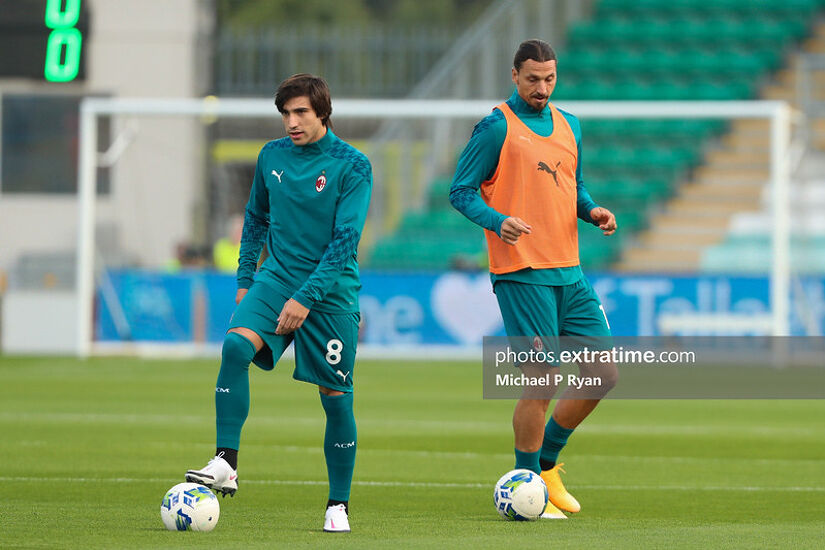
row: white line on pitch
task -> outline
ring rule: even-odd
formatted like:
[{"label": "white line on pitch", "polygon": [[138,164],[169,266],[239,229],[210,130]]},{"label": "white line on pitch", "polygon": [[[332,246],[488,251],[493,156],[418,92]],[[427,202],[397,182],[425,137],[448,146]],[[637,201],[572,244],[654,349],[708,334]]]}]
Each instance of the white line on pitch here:
[{"label": "white line on pitch", "polygon": [[[825,433],[825,427],[803,426],[792,427],[730,424],[724,425],[689,425],[589,424],[585,423],[576,430],[580,433],[614,435],[672,435],[701,436],[720,435],[798,437],[822,437]],[[207,425],[214,422],[214,416],[156,414],[88,413],[57,413],[1,411],[0,421],[96,424],[106,423],[147,425],[172,423],[176,424]],[[509,422],[505,421],[397,419],[389,418],[366,418],[359,421],[359,425],[368,427],[377,426],[411,429],[465,430],[469,431],[509,429]],[[323,417],[312,418],[284,416],[262,416],[251,420],[249,425],[283,425],[286,421],[293,425],[309,425],[323,427],[324,423]]]},{"label": "white line on pitch", "polygon": [[[793,459],[771,458],[731,457],[703,457],[657,456],[610,455],[568,454],[568,462],[607,461],[613,462],[618,461],[634,462],[690,464],[699,463],[704,464],[708,463],[721,464],[731,463],[736,464],[742,463],[771,465],[778,464],[797,466],[810,465],[821,467],[825,466],[825,459]],[[406,449],[398,449],[363,448],[358,451],[362,455],[374,456],[379,455],[398,455],[415,456],[428,458],[463,459],[508,459],[512,458],[512,453],[503,453],[497,452],[485,453],[473,451],[437,451]],[[324,450],[319,446],[273,445],[268,444],[244,443],[245,446],[290,453],[298,452],[302,453],[321,454]],[[154,442],[159,446],[167,446],[169,442]]]},{"label": "white line on pitch", "polygon": [[[694,491],[793,492],[825,492],[825,487],[801,487],[797,486],[779,487],[751,486],[694,486],[672,485],[651,486],[629,485],[576,485],[571,487],[575,489],[602,490],[622,490],[635,491],[639,490]],[[0,478],[0,482],[50,482],[73,483],[154,483],[169,482],[169,478],[124,478],[46,477],[5,476]],[[490,487],[491,483],[455,483],[431,482],[375,481],[363,481],[355,480],[352,485],[365,486],[427,488],[464,488],[473,489]],[[261,485],[319,485],[326,486],[329,482],[320,480],[249,480],[243,479],[242,483]]]}]

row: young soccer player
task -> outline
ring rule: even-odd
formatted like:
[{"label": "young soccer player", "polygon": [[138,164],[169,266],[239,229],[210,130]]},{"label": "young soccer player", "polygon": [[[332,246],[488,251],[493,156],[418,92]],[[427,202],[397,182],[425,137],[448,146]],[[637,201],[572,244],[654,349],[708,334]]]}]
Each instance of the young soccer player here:
[{"label": "young soccer player", "polygon": [[[356,426],[353,411],[353,376],[359,321],[358,291],[360,287],[356,250],[368,211],[372,182],[371,166],[366,156],[333,134],[330,122],[332,107],[329,89],[323,78],[299,73],[280,83],[274,100],[289,136],[266,144],[259,154],[244,223],[238,272],[237,306],[225,337],[215,395],[217,437],[216,454],[203,469],[187,471],[185,479],[233,496],[238,487],[237,460],[241,431],[249,411],[250,397],[248,371],[250,362],[270,371],[291,341],[295,343],[295,379],[317,385],[326,418],[324,448],[330,488],[323,531],[349,533],[348,505],[356,452]],[[268,255],[252,281],[265,242]]]},{"label": "young soccer player", "polygon": [[[613,213],[595,204],[583,184],[581,168],[581,131],[577,118],[556,108],[548,100],[556,85],[556,54],[544,40],[527,40],[519,46],[514,58],[512,77],[516,89],[510,98],[477,124],[459,160],[450,195],[451,204],[472,221],[486,229],[491,277],[508,336],[532,339],[562,335],[594,337],[610,336],[609,326],[600,301],[582,272],[578,259],[577,217],[598,226],[605,235],[611,235],[618,229]],[[568,387],[545,425],[551,395],[546,393],[539,399],[519,399],[513,415],[516,467],[538,472],[548,485],[550,501],[543,517],[564,518],[563,511],[578,512],[581,505],[563,488],[556,459],[571,433],[598,403],[598,399],[575,397],[594,394]],[[616,381],[616,365],[579,365],[581,369],[597,368],[605,393]],[[534,373],[554,367],[547,364],[523,365],[519,366]]]}]

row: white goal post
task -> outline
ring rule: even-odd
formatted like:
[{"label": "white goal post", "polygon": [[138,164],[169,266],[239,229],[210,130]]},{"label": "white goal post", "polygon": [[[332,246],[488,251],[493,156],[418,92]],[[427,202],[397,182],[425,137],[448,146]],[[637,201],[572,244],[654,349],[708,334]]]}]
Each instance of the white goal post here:
[{"label": "white goal post", "polygon": [[[758,119],[770,121],[770,171],[772,218],[772,266],[770,276],[770,317],[742,316],[741,322],[748,326],[769,327],[773,336],[789,335],[790,311],[790,215],[789,196],[790,174],[791,107],[784,101],[595,101],[579,102],[558,102],[559,107],[574,113],[578,118],[625,119],[655,118]],[[77,356],[85,357],[93,353],[93,318],[96,185],[98,117],[111,115],[180,116],[255,118],[276,116],[272,99],[219,99],[211,96],[203,99],[109,98],[90,98],[82,99],[80,110],[80,135],[78,173],[78,226],[76,275],[77,319]],[[334,116],[338,119],[438,119],[442,117],[471,119],[478,120],[487,115],[500,100],[396,100],[343,99],[334,101]]]}]

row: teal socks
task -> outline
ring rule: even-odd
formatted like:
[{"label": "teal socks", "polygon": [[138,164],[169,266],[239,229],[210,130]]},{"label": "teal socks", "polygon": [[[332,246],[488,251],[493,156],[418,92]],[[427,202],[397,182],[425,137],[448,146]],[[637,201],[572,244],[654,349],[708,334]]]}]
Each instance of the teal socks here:
[{"label": "teal socks", "polygon": [[569,437],[574,430],[561,427],[554,419],[552,415],[546,425],[542,446],[540,450],[533,453],[521,451],[515,448],[516,463],[515,468],[530,470],[538,474],[543,470],[548,470],[555,466],[559,454],[566,444]]},{"label": "teal socks", "polygon": [[540,451],[540,463],[542,470],[550,469],[555,466],[559,454],[566,444],[569,437],[575,430],[561,427],[554,419],[552,415],[546,425],[542,447]]},{"label": "teal socks", "polygon": [[226,335],[222,350],[222,360],[217,382],[215,397],[217,442],[216,447],[221,448],[239,449],[240,436],[242,427],[248,415],[250,404],[249,377],[249,366],[255,354],[254,345],[246,338],[233,331]]},{"label": "teal socks", "polygon": [[532,452],[524,452],[516,448],[515,451],[516,460],[515,469],[525,469],[530,470],[537,474],[541,474],[541,469],[539,463],[540,451]]},{"label": "teal socks", "polygon": [[353,408],[353,393],[346,393],[335,396],[329,396],[321,393],[320,398],[327,417],[324,444],[324,449],[330,485],[329,500],[345,502],[349,500],[355,461],[356,451],[357,434]]}]

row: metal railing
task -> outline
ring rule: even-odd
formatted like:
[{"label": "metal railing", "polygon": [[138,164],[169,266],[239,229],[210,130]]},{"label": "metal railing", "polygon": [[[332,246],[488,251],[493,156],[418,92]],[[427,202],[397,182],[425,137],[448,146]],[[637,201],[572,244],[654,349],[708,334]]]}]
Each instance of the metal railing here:
[{"label": "metal railing", "polygon": [[216,42],[216,94],[223,96],[272,96],[279,82],[298,71],[322,75],[327,81],[335,97],[404,97],[423,78],[450,47],[454,39],[454,33],[447,27],[414,27],[410,28],[301,26],[297,27],[281,27],[258,31],[223,29]]}]

